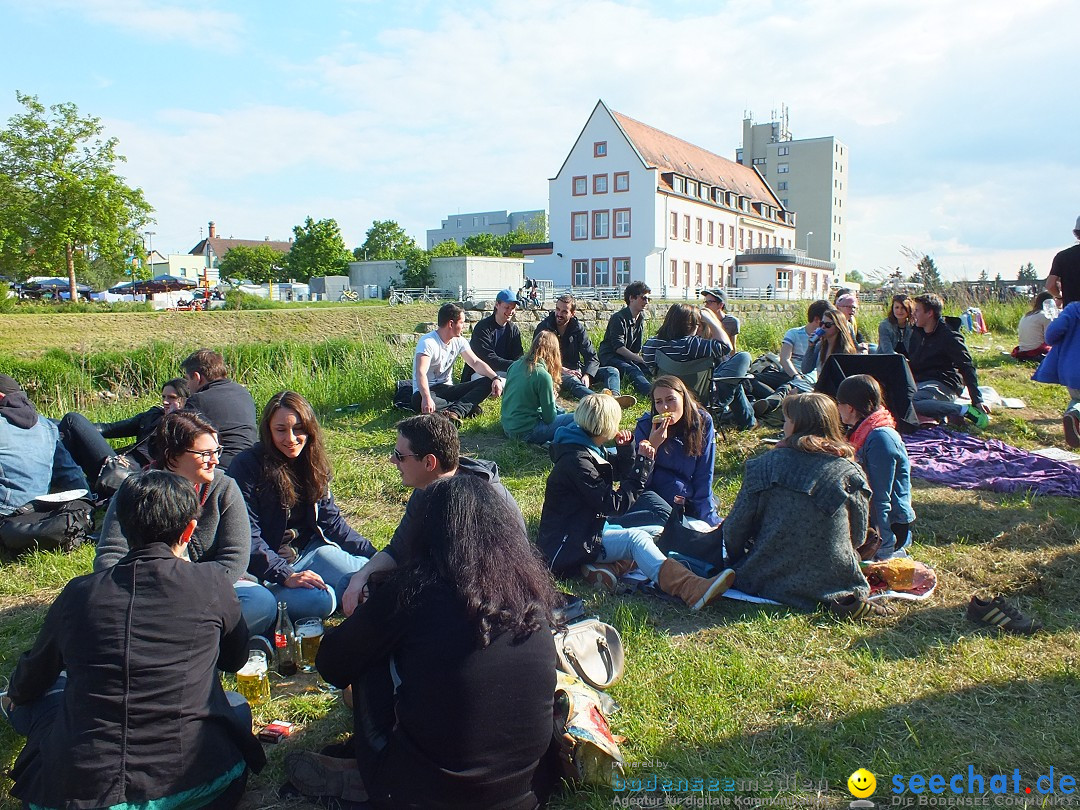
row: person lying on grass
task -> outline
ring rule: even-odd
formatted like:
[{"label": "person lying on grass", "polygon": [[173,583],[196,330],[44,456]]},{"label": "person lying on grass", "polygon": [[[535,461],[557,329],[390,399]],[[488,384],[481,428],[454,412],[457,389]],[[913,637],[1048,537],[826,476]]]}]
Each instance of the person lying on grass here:
[{"label": "person lying on grass", "polygon": [[783,404],[785,438],[771,451],[747,461],[741,489],[731,510],[722,525],[725,548],[742,591],[809,611],[822,604],[839,615],[859,618],[892,612],[880,604],[867,601],[869,586],[860,569],[857,549],[867,538],[870,491],[864,473],[853,460],[853,450],[844,438],[836,405],[826,394],[810,393],[785,397]]},{"label": "person lying on grass", "polygon": [[[554,574],[562,576],[581,574],[587,581],[614,591],[619,575],[635,565],[663,591],[683,600],[693,610],[699,610],[717,599],[730,587],[734,574],[729,568],[711,579],[698,577],[659,550],[649,532],[637,527],[628,528],[610,525],[606,518],[627,513],[641,494],[652,471],[656,450],[648,440],[639,441],[636,454],[631,430],[619,431],[622,409],[613,397],[603,393],[584,398],[575,412],[575,424],[558,429],[549,452],[555,464],[547,480],[537,543]],[[614,439],[617,447],[614,459],[603,447]]]}]

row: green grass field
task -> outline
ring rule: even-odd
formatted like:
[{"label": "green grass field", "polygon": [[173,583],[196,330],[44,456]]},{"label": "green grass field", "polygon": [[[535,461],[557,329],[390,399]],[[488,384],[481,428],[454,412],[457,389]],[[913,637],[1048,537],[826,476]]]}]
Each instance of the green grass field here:
[{"label": "green grass field", "polygon": [[[1080,605],[1073,590],[1080,577],[1080,504],[1070,499],[953,490],[916,483],[915,557],[935,567],[940,586],[929,602],[901,603],[896,616],[853,625],[812,613],[726,601],[699,615],[647,596],[600,596],[579,582],[564,585],[586,597],[588,609],[619,627],[627,649],[627,675],[611,692],[622,707],[612,720],[635,780],[660,777],[655,789],[631,792],[591,789],[557,800],[556,808],[611,808],[614,799],[649,798],[655,806],[694,807],[736,796],[760,798],[740,806],[769,806],[774,797],[794,801],[795,806],[847,806],[847,776],[861,766],[877,775],[877,806],[889,804],[892,775],[967,773],[968,765],[987,777],[1019,768],[1025,786],[1044,773],[1080,775],[1080,727],[1071,715],[1080,694],[1078,664]],[[118,418],[148,406],[160,381],[176,374],[180,358],[200,344],[218,348],[260,405],[284,386],[307,394],[321,413],[335,467],[334,492],[353,525],[380,546],[387,542],[408,497],[388,459],[398,413],[388,409],[392,380],[407,376],[412,352],[384,339],[432,319],[435,307],[334,307],[251,312],[0,315],[0,371],[22,378],[48,416],[77,406],[93,418]],[[987,434],[1022,447],[1063,446],[1060,415],[1067,401],[1064,389],[1029,383],[1030,370],[1001,355],[1013,345],[1018,309],[991,313],[998,332],[969,338],[984,384],[1027,401],[1029,408],[995,414]],[[9,565],[0,582],[0,671],[7,672],[32,641],[47,605],[67,580],[91,569],[92,549],[83,548],[70,557],[41,553]],[[317,747],[348,732],[349,716],[336,700],[316,691],[313,677],[273,682],[274,700],[257,718],[299,721],[304,731],[267,750],[272,764],[252,782],[244,807],[277,807],[282,755],[293,746]],[[497,403],[463,428],[462,443],[468,452],[495,460],[535,534],[549,462],[543,451],[502,437]],[[975,592],[1004,594],[1044,620],[1047,630],[1032,639],[988,636],[964,620],[964,607]],[[735,499],[745,458],[767,450],[763,430],[735,435],[718,451],[716,491],[724,512]],[[758,353],[788,324],[746,324],[742,347]],[[5,726],[0,731],[0,755],[10,764],[22,743]],[[718,790],[693,793],[662,780],[717,780]],[[1037,807],[1037,791],[1015,799]],[[865,324],[877,321],[864,307]]]}]

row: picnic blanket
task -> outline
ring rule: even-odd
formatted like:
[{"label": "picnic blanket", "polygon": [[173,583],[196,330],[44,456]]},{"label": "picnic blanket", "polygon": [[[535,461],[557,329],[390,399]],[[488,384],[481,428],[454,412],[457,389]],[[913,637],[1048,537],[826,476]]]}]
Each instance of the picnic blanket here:
[{"label": "picnic blanket", "polygon": [[922,430],[902,437],[911,460],[911,476],[958,489],[987,489],[999,492],[1031,491],[1036,494],[1080,497],[1080,467],[1013,447],[994,439],[982,439],[960,432],[949,431],[939,427]]}]

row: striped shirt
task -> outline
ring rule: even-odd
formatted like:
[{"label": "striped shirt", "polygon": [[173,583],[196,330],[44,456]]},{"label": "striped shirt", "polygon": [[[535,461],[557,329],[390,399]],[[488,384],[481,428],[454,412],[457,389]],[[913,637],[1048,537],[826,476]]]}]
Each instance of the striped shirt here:
[{"label": "striped shirt", "polygon": [[720,362],[730,351],[729,347],[718,340],[708,339],[696,336],[688,336],[671,341],[660,339],[656,337],[649,338],[642,347],[642,356],[648,366],[655,372],[656,368],[656,353],[659,351],[676,362],[685,362],[707,357],[713,358],[714,364]]}]

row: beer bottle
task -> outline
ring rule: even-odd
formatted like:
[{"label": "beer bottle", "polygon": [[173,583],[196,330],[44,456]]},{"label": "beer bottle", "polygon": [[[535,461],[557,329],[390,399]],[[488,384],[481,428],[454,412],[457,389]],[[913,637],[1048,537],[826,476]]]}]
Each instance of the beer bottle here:
[{"label": "beer bottle", "polygon": [[295,675],[298,670],[298,663],[297,642],[294,629],[287,612],[287,606],[285,602],[278,602],[278,615],[274,635],[275,657],[276,670],[279,674],[287,677]]}]

